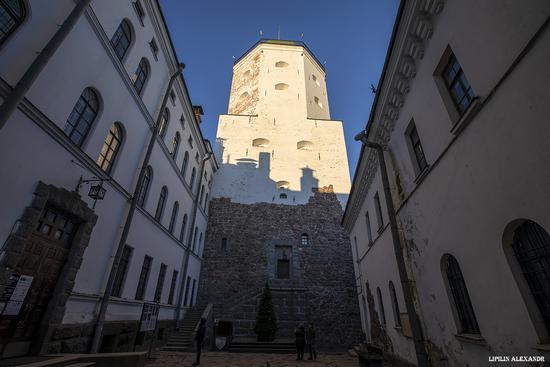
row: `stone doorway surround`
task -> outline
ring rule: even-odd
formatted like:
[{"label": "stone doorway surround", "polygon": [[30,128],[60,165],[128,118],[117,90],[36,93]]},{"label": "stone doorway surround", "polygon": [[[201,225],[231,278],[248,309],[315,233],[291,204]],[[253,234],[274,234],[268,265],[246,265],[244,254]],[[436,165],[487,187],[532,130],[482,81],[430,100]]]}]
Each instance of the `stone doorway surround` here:
[{"label": "stone doorway surround", "polygon": [[0,261],[0,284],[5,284],[14,269],[24,254],[24,249],[37,226],[40,217],[46,205],[55,208],[64,214],[72,218],[78,225],[69,249],[65,263],[61,269],[51,298],[39,323],[38,332],[34,334],[32,340],[11,340],[6,343],[2,357],[25,354],[39,354],[45,352],[56,325],[61,324],[65,311],[65,306],[72,289],[93,229],[97,220],[97,216],[82,199],[78,193],[61,188],[39,181],[34,192],[34,197],[30,205],[25,208],[16,228],[8,237],[2,250]]}]

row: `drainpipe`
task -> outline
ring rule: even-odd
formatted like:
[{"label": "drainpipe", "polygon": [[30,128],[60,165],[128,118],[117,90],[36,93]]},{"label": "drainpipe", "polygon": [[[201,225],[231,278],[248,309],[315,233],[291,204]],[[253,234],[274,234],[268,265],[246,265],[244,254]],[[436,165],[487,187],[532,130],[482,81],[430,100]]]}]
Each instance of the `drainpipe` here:
[{"label": "drainpipe", "polygon": [[396,216],[390,189],[383,147],[379,144],[367,140],[367,131],[365,130],[355,136],[355,141],[361,141],[364,146],[376,150],[378,157],[384,193],[390,225],[395,256],[396,260],[408,315],[409,315],[418,365],[420,367],[428,367],[429,363],[428,356],[425,347],[423,333],[419,317],[416,311],[413,298],[412,280],[409,279],[406,269],[405,261],[400,243]]},{"label": "drainpipe", "polygon": [[89,4],[92,0],[80,0],[74,8],[61,26],[34,60],[30,66],[0,106],[0,130],[2,129],[32,85],[41,72],[53,56],[56,51],[66,38]]},{"label": "drainpipe", "polygon": [[127,240],[141,190],[145,174],[160,127],[160,122],[171,90],[176,78],[180,76],[184,68],[184,64],[180,63],[177,69],[171,77],[167,86],[153,131],[148,144],[146,153],[141,166],[137,182],[130,201],[130,205],[122,232],[110,272],[103,296],[100,302],[100,307],[97,319],[92,342],[90,349],[90,353],[97,353],[98,351],[105,319],[107,309],[115,278],[124,246]]},{"label": "drainpipe", "polygon": [[184,289],[186,280],[191,248],[192,243],[194,234],[194,230],[196,219],[197,213],[199,209],[199,202],[200,188],[202,183],[206,161],[212,157],[212,152],[207,152],[205,156],[202,158],[200,170],[200,178],[198,182],[197,188],[197,192],[193,201],[192,218],[190,223],[190,227],[188,243],[185,249],[185,258],[182,265],[181,274],[182,276],[179,289],[179,295],[174,317],[175,323],[174,327],[177,328],[177,324],[179,319],[182,306],[182,302]]}]

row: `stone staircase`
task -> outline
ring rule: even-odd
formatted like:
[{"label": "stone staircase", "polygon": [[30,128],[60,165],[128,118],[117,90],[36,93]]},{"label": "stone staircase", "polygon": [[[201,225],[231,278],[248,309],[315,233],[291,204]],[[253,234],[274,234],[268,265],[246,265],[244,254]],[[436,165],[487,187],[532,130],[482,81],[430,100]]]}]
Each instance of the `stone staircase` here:
[{"label": "stone staircase", "polygon": [[275,353],[280,354],[292,354],[296,353],[295,343],[289,339],[278,340],[271,342],[259,342],[251,338],[235,338],[228,347],[227,351],[237,353],[264,353],[271,354]]},{"label": "stone staircase", "polygon": [[203,313],[203,308],[195,308],[188,311],[183,320],[179,324],[177,330],[172,333],[167,343],[163,348],[164,351],[168,351],[187,352],[195,350],[194,341],[194,335],[195,329],[200,320]]}]

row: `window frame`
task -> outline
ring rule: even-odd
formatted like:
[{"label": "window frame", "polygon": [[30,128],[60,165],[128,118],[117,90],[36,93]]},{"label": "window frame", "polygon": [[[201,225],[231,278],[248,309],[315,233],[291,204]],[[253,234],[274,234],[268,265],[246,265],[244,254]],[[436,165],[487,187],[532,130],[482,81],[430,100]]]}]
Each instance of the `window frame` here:
[{"label": "window frame", "polygon": [[[114,122],[111,126],[105,139],[98,157],[96,163],[100,169],[104,171],[106,174],[111,175],[120,153],[124,140],[124,132],[122,126],[119,122]],[[118,137],[113,130],[117,131],[119,135]],[[114,147],[112,147],[112,143],[117,143]],[[111,158],[108,158],[110,151],[111,153]],[[105,168],[105,163],[108,165]]]},{"label": "window frame", "polygon": [[172,235],[174,231],[175,230],[175,226],[179,210],[179,202],[177,201],[176,200],[173,204],[172,212],[168,230]]},{"label": "window frame", "polygon": [[386,328],[387,324],[383,300],[382,293],[379,287],[377,287],[378,309],[379,307],[379,319],[381,324],[383,328]]},{"label": "window frame", "polygon": [[[117,268],[115,279],[113,283],[113,287],[111,290],[111,297],[120,297],[124,290],[124,286],[126,282],[126,277],[132,261],[132,256],[134,252],[134,248],[128,245],[124,245]],[[127,256],[125,257],[125,253]]]},{"label": "window frame", "polygon": [[179,238],[180,242],[184,243],[185,239],[185,235],[187,227],[188,217],[187,213],[185,213],[182,220],[182,225],[181,225]]},{"label": "window frame", "polygon": [[163,263],[161,263],[159,270],[159,274],[158,274],[154,297],[153,301],[159,303],[161,303],[164,285],[167,269],[167,265]]},{"label": "window frame", "polygon": [[[148,81],[151,69],[148,60],[144,57],[142,57],[134,74],[132,77],[132,83],[137,92],[140,97],[143,96],[143,92]],[[138,82],[140,83],[138,87]]]},{"label": "window frame", "polygon": [[[81,93],[77,101],[73,107],[67,119],[63,128],[63,132],[71,142],[80,148],[82,148],[89,135],[93,125],[98,120],[98,116],[100,112],[101,106],[100,98],[97,92],[92,87],[86,87]],[[90,119],[84,117],[89,110],[94,116]],[[86,125],[85,131],[80,131],[80,127],[83,120]],[[77,142],[73,137],[76,133],[82,137]],[[84,106],[80,112],[78,111],[80,103],[84,104]],[[71,117],[77,115],[76,119]]]},{"label": "window frame", "polygon": [[389,290],[392,307],[394,318],[395,327],[397,328],[401,328],[402,326],[400,315],[400,309],[395,288],[393,281],[389,280]]},{"label": "window frame", "polygon": [[378,232],[379,232],[383,229],[385,224],[384,221],[380,199],[379,194],[380,193],[376,192],[373,198],[375,207],[375,210],[377,218],[378,224]]},{"label": "window frame", "polygon": [[151,183],[153,179],[153,170],[151,166],[149,165],[146,169],[138,197],[137,205],[143,208],[145,207],[145,205],[149,191]]},{"label": "window frame", "polygon": [[161,189],[159,196],[159,199],[157,203],[157,208],[155,212],[155,217],[154,217],[157,222],[161,223],[164,211],[168,196],[168,191],[167,186],[163,186]]},{"label": "window frame", "polygon": [[153,258],[145,254],[139,278],[138,279],[138,284],[136,289],[135,300],[144,300],[147,288],[147,285],[153,262]]},{"label": "window frame", "polygon": [[174,269],[173,272],[171,282],[168,299],[167,304],[174,304],[174,299],[175,291],[177,284],[177,280],[179,273],[178,271]]},{"label": "window frame", "polygon": [[26,1],[21,0],[17,0],[19,6],[21,11],[20,14],[16,14],[12,8],[7,5],[0,5],[10,17],[10,19],[13,23],[10,28],[4,30],[0,30],[0,31],[6,35],[2,38],[0,38],[0,48],[12,37],[26,20],[28,15],[28,11]]},{"label": "window frame", "polygon": [[[131,23],[128,19],[124,18],[120,23],[110,40],[110,43],[115,54],[120,62],[123,63],[129,53],[129,51],[132,46],[134,39],[134,33],[133,28]],[[123,51],[119,51],[119,47],[123,38],[123,36],[128,44],[125,46]]]}]

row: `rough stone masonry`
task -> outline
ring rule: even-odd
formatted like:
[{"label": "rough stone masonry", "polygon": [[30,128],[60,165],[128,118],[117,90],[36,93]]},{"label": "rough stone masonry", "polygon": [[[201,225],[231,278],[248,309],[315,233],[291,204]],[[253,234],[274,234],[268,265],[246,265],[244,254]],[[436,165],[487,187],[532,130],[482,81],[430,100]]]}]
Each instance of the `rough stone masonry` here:
[{"label": "rough stone masonry", "polygon": [[343,350],[361,339],[361,325],[354,278],[350,241],[340,225],[342,207],[329,186],[316,192],[305,205],[287,205],[264,203],[246,204],[234,203],[228,198],[212,199],[209,210],[210,218],[207,231],[199,293],[199,304],[214,303],[214,318],[232,322],[234,336],[254,336],[254,326],[263,286],[268,281],[272,290],[274,306],[278,322],[277,338],[293,338],[293,330],[301,322],[313,322],[316,326],[318,348],[322,350]]}]

